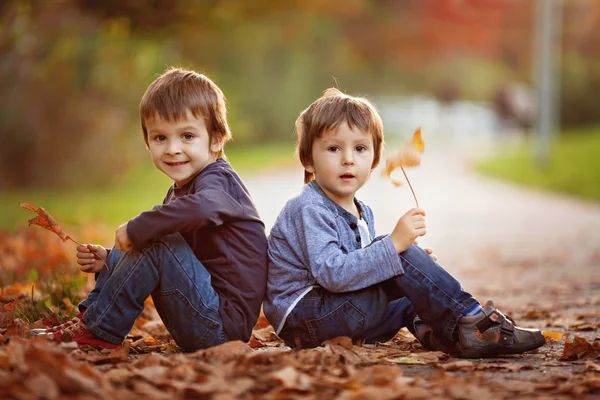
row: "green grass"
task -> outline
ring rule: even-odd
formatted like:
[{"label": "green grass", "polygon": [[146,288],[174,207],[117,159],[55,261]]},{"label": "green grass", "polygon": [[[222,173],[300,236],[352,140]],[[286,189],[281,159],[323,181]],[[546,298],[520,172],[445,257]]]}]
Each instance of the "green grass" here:
[{"label": "green grass", "polygon": [[529,143],[517,149],[508,150],[504,149],[492,157],[478,162],[476,167],[479,172],[492,177],[514,182],[525,185],[568,194],[585,199],[596,201],[600,201],[600,127],[564,133],[560,138],[552,143],[550,158],[546,168],[539,168],[535,161],[532,144]]},{"label": "green grass", "polygon": [[[71,190],[29,190],[9,191],[0,193],[0,229],[12,231],[19,226],[26,225],[28,219],[36,215],[19,207],[19,203],[26,202],[43,207],[65,228],[76,229],[86,225],[103,225],[111,229],[135,216],[141,212],[161,203],[168,188],[172,183],[167,177],[153,167],[149,158],[138,169],[127,172],[120,184],[110,187],[95,187],[89,184],[84,187]],[[241,175],[256,173],[295,163],[293,143],[291,142],[242,147],[230,145],[226,149],[228,160]]]}]

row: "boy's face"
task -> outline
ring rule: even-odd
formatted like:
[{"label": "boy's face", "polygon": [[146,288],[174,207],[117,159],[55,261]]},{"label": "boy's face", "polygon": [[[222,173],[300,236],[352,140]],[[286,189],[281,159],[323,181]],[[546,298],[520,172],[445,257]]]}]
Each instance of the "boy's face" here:
[{"label": "boy's face", "polygon": [[171,122],[164,120],[158,115],[145,121],[148,137],[147,147],[151,155],[154,165],[161,171],[175,181],[177,187],[181,187],[190,181],[204,168],[216,160],[215,153],[221,149],[222,143],[214,140],[211,145],[204,119],[195,117],[188,109],[185,118],[178,121]]},{"label": "boy's face", "polygon": [[322,137],[315,139],[312,148],[313,165],[307,166],[306,171],[314,173],[317,182],[329,198],[345,209],[353,207],[353,201],[356,191],[363,186],[370,176],[372,164],[374,159],[374,147],[372,135],[355,127],[351,129],[345,121],[334,130],[324,132]]}]

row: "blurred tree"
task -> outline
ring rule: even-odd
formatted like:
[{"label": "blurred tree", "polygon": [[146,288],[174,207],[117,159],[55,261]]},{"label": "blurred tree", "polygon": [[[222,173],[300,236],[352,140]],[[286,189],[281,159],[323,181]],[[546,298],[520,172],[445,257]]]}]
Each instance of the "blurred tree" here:
[{"label": "blurred tree", "polygon": [[[97,184],[119,176],[119,171],[136,162],[143,150],[137,114],[138,101],[149,82],[171,64],[189,67],[206,73],[222,87],[229,101],[230,121],[235,136],[232,145],[271,140],[290,140],[296,115],[330,85],[357,94],[392,95],[428,92],[445,98],[454,95],[441,89],[440,82],[451,82],[462,98],[493,101],[496,88],[510,81],[531,81],[533,2],[517,0],[291,0],[287,1],[261,0],[54,0],[7,0],[0,2],[0,187],[81,185],[83,181]],[[598,0],[565,1],[565,31],[562,98],[563,122],[570,124],[600,121],[600,34],[597,28],[600,11]]]},{"label": "blurred tree", "polygon": [[132,131],[132,116],[146,84],[158,68],[156,53],[160,51],[156,43],[131,39],[127,20],[114,19],[103,24],[82,12],[69,0],[53,2],[14,1],[1,12],[0,51],[3,57],[0,66],[0,141],[0,187],[63,186],[105,182],[136,159],[136,152],[122,150],[131,147],[135,136],[135,146],[142,149],[141,135],[125,134]]}]

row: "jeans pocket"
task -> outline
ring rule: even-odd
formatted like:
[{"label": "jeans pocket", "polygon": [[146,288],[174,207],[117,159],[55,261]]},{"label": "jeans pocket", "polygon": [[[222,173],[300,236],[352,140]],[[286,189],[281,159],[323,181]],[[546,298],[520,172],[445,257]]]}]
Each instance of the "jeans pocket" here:
[{"label": "jeans pocket", "polygon": [[339,336],[346,336],[355,339],[362,338],[364,331],[364,325],[366,317],[364,313],[354,306],[350,301],[347,301],[329,313],[320,318],[308,320],[305,322],[313,348],[321,345],[324,341],[332,339]]},{"label": "jeans pocket", "polygon": [[207,307],[200,301],[193,304],[180,290],[176,289],[160,292],[160,307],[165,325],[173,337],[176,343],[185,351],[192,351],[213,345],[212,337],[219,329],[223,330],[218,312]]}]

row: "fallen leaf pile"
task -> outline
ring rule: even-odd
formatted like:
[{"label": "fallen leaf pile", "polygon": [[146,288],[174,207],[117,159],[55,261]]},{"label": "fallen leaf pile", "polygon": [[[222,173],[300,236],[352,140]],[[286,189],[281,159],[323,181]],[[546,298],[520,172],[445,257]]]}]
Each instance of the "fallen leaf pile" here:
[{"label": "fallen leaf pile", "polygon": [[[284,346],[270,349],[253,349],[247,344],[237,341],[192,353],[169,352],[144,354],[134,354],[129,346],[110,351],[99,351],[89,348],[76,349],[50,344],[40,338],[25,339],[15,338],[0,349],[0,391],[7,398],[103,398],[138,398],[142,396],[147,399],[193,398],[240,399],[275,398],[392,399],[396,398],[415,399],[445,398],[452,399],[509,399],[536,395],[546,397],[561,395],[567,397],[598,393],[600,386],[599,366],[590,360],[577,374],[562,374],[538,375],[535,379],[511,378],[507,381],[486,379],[486,373],[499,372],[510,376],[536,369],[520,359],[494,360],[452,360],[442,353],[428,352],[414,348],[413,352],[396,347],[394,343],[368,348],[353,345],[348,338],[335,339],[316,349],[293,351]],[[413,362],[393,362],[401,358]]]},{"label": "fallen leaf pile", "polygon": [[[262,314],[249,343],[233,342],[192,353],[182,353],[166,330],[150,298],[126,339],[124,346],[112,351],[76,346],[71,343],[54,344],[28,335],[29,329],[56,325],[67,320],[54,314],[37,321],[23,311],[31,298],[46,300],[38,284],[20,281],[0,289],[0,399],[82,399],[143,398],[147,400],[179,398],[244,399],[283,398],[320,399],[498,399],[595,398],[600,396],[600,336],[598,324],[600,320],[600,281],[589,275],[580,281],[551,284],[544,282],[526,302],[514,302],[511,308],[497,302],[502,311],[516,319],[520,326],[544,328],[547,344],[538,350],[527,354],[476,360],[463,360],[449,357],[443,353],[424,350],[407,330],[402,330],[390,341],[373,345],[356,346],[347,338],[336,338],[315,349],[294,351],[281,342]],[[26,270],[32,264],[43,266],[43,252],[61,254],[54,239],[49,242],[34,230],[23,230],[14,235],[0,234],[0,249],[10,249],[11,257]],[[531,264],[521,264],[512,262],[493,264],[503,277],[512,269],[519,272],[532,268]],[[515,288],[505,286],[506,281],[499,278],[481,280],[505,293]],[[63,255],[73,264],[72,249],[67,248]],[[62,305],[74,307],[69,301],[58,297]],[[20,253],[28,249],[35,251],[26,258]],[[0,262],[6,258],[4,252],[0,252]]]},{"label": "fallen leaf pile", "polygon": [[73,273],[77,270],[73,260],[73,249],[59,241],[55,238],[38,230],[20,228],[12,235],[5,232],[0,232],[0,282],[12,282],[25,280],[33,269],[41,279],[57,271]]},{"label": "fallen leaf pile", "polygon": [[[155,310],[152,301],[148,299],[143,312],[137,320],[123,347],[113,350],[99,350],[89,347],[78,348],[70,343],[52,344],[39,337],[27,338],[28,325],[14,319],[15,302],[5,304],[0,310],[0,366],[0,391],[4,397],[17,399],[26,398],[137,398],[156,399],[208,397],[218,399],[234,398],[251,399],[265,398],[418,399],[477,399],[486,398],[503,399],[563,396],[568,397],[600,393],[600,366],[593,350],[600,347],[600,338],[592,343],[582,338],[559,341],[553,340],[540,351],[531,354],[484,360],[459,360],[440,352],[425,351],[408,331],[402,330],[391,341],[368,346],[356,346],[349,338],[341,337],[326,342],[320,348],[295,351],[286,346],[277,336],[270,325],[256,326],[249,344],[236,341],[192,353],[182,353],[166,331]],[[564,354],[574,354],[586,359],[585,364],[568,361],[557,351],[562,345]],[[569,368],[570,373],[562,373],[559,368]]]}]

